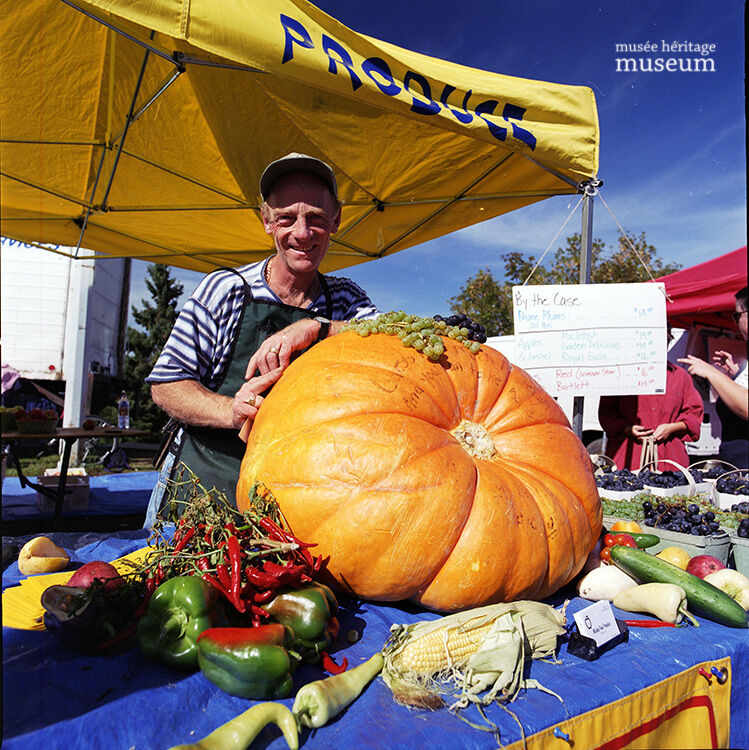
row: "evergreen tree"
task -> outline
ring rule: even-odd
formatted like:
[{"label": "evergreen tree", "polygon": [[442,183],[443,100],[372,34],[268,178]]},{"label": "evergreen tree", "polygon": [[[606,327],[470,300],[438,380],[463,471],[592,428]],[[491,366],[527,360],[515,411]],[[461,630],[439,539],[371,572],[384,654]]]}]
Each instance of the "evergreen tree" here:
[{"label": "evergreen tree", "polygon": [[172,277],[168,266],[161,264],[150,264],[147,270],[146,284],[151,296],[151,302],[143,300],[143,308],[132,307],[132,316],[141,329],[128,327],[124,373],[131,407],[131,426],[149,431],[151,439],[159,440],[159,434],[168,417],[151,399],[150,387],[145,381],[161,351],[177,318],[177,304],[184,287]]},{"label": "evergreen tree", "polygon": [[[459,294],[449,299],[448,303],[453,313],[463,313],[486,327],[487,336],[505,335],[513,333],[512,286],[527,284],[579,284],[581,237],[578,233],[566,238],[566,245],[557,249],[552,262],[548,267],[541,263],[536,268],[537,258],[513,252],[501,255],[503,270],[501,281],[496,280],[490,269],[482,269],[466,281]],[[637,237],[629,232],[626,237],[620,235],[617,247],[608,253],[605,244],[599,238],[591,242],[591,283],[627,283],[647,281],[651,278],[642,262],[646,263],[653,277],[663,276],[680,269],[680,264],[664,264],[653,245],[647,243],[646,236],[644,232]]]}]

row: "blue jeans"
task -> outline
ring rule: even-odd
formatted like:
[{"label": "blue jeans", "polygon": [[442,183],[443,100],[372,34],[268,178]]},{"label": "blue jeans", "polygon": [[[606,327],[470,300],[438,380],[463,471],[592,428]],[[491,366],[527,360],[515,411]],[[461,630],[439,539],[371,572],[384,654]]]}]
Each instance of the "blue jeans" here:
[{"label": "blue jeans", "polygon": [[144,528],[151,529],[156,521],[156,517],[160,509],[174,463],[175,459],[175,455],[170,451],[166,456],[160,470],[159,477],[150,497],[143,529]]}]

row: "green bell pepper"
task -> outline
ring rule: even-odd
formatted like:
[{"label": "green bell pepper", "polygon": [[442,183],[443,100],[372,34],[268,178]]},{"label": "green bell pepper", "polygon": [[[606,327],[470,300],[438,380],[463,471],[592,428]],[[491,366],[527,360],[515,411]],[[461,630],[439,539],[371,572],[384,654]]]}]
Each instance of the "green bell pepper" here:
[{"label": "green bell pepper", "polygon": [[192,576],[172,578],[161,584],[153,593],[146,611],[137,624],[136,633],[141,650],[149,657],[160,660],[171,666],[186,669],[195,669],[198,665],[198,650],[197,639],[202,632],[217,625],[223,624],[223,611],[219,601],[219,591],[200,578]]},{"label": "green bell pepper", "polygon": [[280,623],[270,623],[262,626],[245,628],[239,627],[223,627],[206,630],[198,637],[198,662],[201,670],[210,681],[226,692],[241,697],[255,699],[270,699],[287,697],[293,689],[292,673],[298,661],[289,653],[293,645],[293,634],[289,628]]},{"label": "green bell pepper", "polygon": [[333,615],[337,612],[338,604],[334,594],[326,585],[316,582],[292,589],[281,589],[275,597],[261,606],[275,620],[289,627],[293,631],[295,648],[306,658],[310,658],[327,649],[337,635],[338,623]]}]

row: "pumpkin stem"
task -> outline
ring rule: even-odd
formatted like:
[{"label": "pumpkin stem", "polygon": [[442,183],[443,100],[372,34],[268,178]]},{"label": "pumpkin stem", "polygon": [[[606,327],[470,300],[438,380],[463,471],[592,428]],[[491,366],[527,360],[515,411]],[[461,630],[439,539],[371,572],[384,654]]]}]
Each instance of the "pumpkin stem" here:
[{"label": "pumpkin stem", "polygon": [[489,459],[495,455],[496,451],[491,437],[488,431],[481,425],[464,419],[450,433],[460,444],[466,452],[474,458]]}]

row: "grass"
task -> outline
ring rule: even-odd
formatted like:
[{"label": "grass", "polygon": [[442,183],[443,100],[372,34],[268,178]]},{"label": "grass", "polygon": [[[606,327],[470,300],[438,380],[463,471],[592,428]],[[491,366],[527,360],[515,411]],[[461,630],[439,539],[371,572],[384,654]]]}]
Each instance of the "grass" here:
[{"label": "grass", "polygon": [[[33,478],[44,474],[45,469],[53,469],[57,466],[60,459],[59,455],[54,454],[35,458],[24,458],[18,459],[25,477]],[[124,473],[136,471],[154,471],[151,458],[128,458],[130,468],[117,473]],[[100,464],[88,464],[86,468],[87,475],[94,476],[113,473]],[[6,466],[5,476],[18,476],[15,467]]]}]

